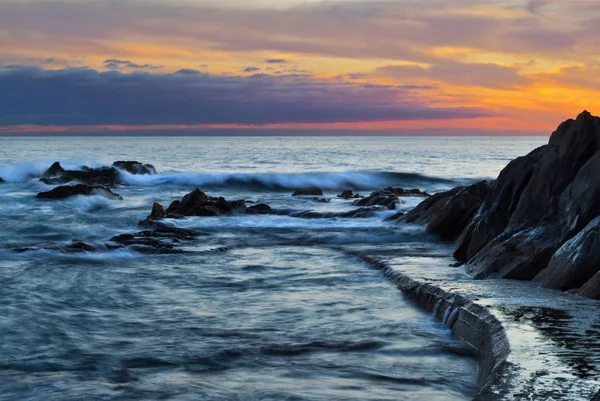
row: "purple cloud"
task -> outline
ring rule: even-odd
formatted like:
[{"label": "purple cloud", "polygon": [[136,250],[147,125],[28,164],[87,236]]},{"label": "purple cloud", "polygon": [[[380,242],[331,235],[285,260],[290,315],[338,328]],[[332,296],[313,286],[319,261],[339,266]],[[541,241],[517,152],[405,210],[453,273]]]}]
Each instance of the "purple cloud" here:
[{"label": "purple cloud", "polygon": [[371,85],[334,80],[330,81],[316,79],[308,75],[289,75],[275,76],[264,74],[248,76],[224,76],[185,70],[167,74],[141,72],[125,73],[118,71],[99,72],[88,68],[75,69],[47,70],[36,67],[15,66],[0,70],[0,125],[36,124],[41,125],[90,125],[233,124],[256,125],[278,123],[315,123],[472,118],[494,115],[489,111],[481,108],[449,107],[433,107],[424,102],[412,89],[386,85]]}]

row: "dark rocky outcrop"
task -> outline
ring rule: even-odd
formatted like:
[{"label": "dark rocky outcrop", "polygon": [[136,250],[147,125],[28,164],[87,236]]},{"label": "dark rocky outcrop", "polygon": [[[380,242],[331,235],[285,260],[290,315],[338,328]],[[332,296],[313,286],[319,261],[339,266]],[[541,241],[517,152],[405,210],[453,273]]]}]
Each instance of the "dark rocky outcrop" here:
[{"label": "dark rocky outcrop", "polygon": [[147,175],[158,174],[154,166],[150,164],[145,164],[135,161],[117,161],[113,163],[113,167],[115,167],[126,171],[131,174],[142,175]]},{"label": "dark rocky outcrop", "polygon": [[312,201],[320,203],[328,203],[332,200],[328,198],[324,198],[314,197],[313,199],[312,197]]},{"label": "dark rocky outcrop", "polygon": [[293,196],[323,196],[323,191],[319,188],[313,187],[315,188],[305,189],[300,189],[295,191],[292,195]]},{"label": "dark rocky outcrop", "polygon": [[116,161],[111,168],[107,166],[96,168],[91,168],[84,166],[79,170],[66,170],[57,162],[53,163],[51,167],[44,172],[40,181],[50,185],[58,185],[76,181],[86,184],[91,185],[113,186],[122,182],[118,168],[125,170],[132,174],[156,174],[156,170],[151,164],[144,164],[133,161]]},{"label": "dark rocky outcrop", "polygon": [[336,196],[339,198],[346,199],[346,200],[351,199],[361,198],[362,196],[359,194],[354,194],[353,191],[349,190],[346,190]]},{"label": "dark rocky outcrop", "polygon": [[[465,261],[468,271],[478,278],[507,278],[538,281],[541,285],[562,290],[574,290],[588,297],[600,297],[598,266],[600,259],[600,241],[597,237],[600,221],[595,220],[600,214],[600,119],[584,111],[574,120],[568,120],[561,124],[551,136],[548,144],[514,160],[506,166],[492,186],[490,193],[476,211],[466,210],[462,213],[451,203],[435,203],[436,197],[447,196],[440,194],[425,201],[406,216],[406,221],[428,209],[435,209],[435,213],[445,219],[455,216],[458,221],[470,220],[460,235],[454,256],[460,261]],[[433,219],[424,218],[423,222],[429,225]],[[419,223],[419,217],[412,220]]]},{"label": "dark rocky outcrop", "polygon": [[223,197],[210,197],[198,188],[197,188],[179,200],[174,200],[166,210],[158,203],[154,203],[151,213],[143,220],[138,223],[141,225],[151,225],[156,221],[165,218],[182,218],[188,216],[217,216],[237,214],[271,214],[272,210],[267,204],[256,204],[248,207],[245,200],[226,201]]},{"label": "dark rocky outcrop", "polygon": [[420,190],[421,189],[411,189],[397,188],[389,187],[382,190],[384,191],[392,193],[399,197],[429,197],[432,195],[428,193]]},{"label": "dark rocky outcrop", "polygon": [[428,231],[440,235],[443,239],[452,240],[456,239],[467,225],[472,217],[488,195],[491,189],[490,184],[486,181],[482,181],[467,187],[458,187],[446,192],[439,193],[430,197],[421,203],[411,211],[405,215],[395,215],[390,219],[395,220],[400,219],[409,223],[426,225]]},{"label": "dark rocky outcrop", "polygon": [[82,184],[67,186],[59,186],[50,191],[38,193],[37,196],[38,199],[65,199],[72,196],[81,195],[89,196],[92,195],[99,195],[111,199],[115,199],[122,200],[122,197],[112,191],[108,188],[101,186],[93,186]]},{"label": "dark rocky outcrop", "polygon": [[4,178],[3,180],[0,176],[0,183],[5,183]]}]

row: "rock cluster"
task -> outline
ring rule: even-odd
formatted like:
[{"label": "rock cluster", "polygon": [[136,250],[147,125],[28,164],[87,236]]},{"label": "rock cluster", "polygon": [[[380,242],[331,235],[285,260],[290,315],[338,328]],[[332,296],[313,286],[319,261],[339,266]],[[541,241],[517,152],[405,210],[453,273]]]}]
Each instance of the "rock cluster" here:
[{"label": "rock cluster", "polygon": [[156,170],[151,164],[144,164],[134,161],[116,161],[111,167],[105,166],[98,168],[83,167],[79,170],[66,170],[57,162],[53,163],[51,167],[44,172],[40,181],[50,185],[59,185],[75,181],[86,184],[91,185],[113,186],[121,182],[120,169],[124,170],[132,174],[156,174]]},{"label": "rock cluster", "polygon": [[[600,298],[600,242],[598,238],[600,207],[600,119],[585,111],[576,118],[563,122],[551,136],[549,143],[509,163],[489,189],[489,193],[476,209],[473,199],[463,199],[465,207],[459,207],[450,200],[466,189],[457,189],[429,199],[422,203],[431,203],[414,210],[415,216],[425,209],[435,209],[431,216],[422,219],[432,231],[440,233],[439,226],[433,216],[439,216],[437,220],[457,221],[456,229],[449,229],[447,239],[460,232],[454,257],[460,261],[467,262],[467,269],[477,278],[505,278],[538,281],[542,286],[563,290],[570,290],[591,298]],[[462,230],[462,222],[469,221]],[[413,218],[408,214],[405,219]]]},{"label": "rock cluster", "polygon": [[304,189],[300,189],[295,191],[292,195],[293,196],[323,196],[323,194],[322,189],[314,187],[316,188]]},{"label": "rock cluster", "polygon": [[188,216],[218,216],[236,214],[270,214],[274,211],[269,206],[263,203],[247,206],[245,200],[228,201],[221,197],[210,197],[197,188],[179,200],[173,201],[167,209],[155,202],[149,216],[144,220],[140,222],[141,225],[150,224],[155,221],[164,218],[182,218]]}]

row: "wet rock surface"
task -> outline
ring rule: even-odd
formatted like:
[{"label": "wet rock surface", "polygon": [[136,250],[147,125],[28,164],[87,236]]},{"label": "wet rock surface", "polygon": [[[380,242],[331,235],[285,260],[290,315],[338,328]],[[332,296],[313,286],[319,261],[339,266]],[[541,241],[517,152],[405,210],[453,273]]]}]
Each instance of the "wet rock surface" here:
[{"label": "wet rock surface", "polygon": [[95,185],[77,184],[78,185],[64,186],[60,186],[46,192],[38,193],[36,197],[39,199],[55,199],[53,200],[64,199],[78,195],[82,195],[86,196],[97,195],[102,196],[108,199],[122,200],[121,196],[113,192],[109,188]]},{"label": "wet rock surface", "polygon": [[486,181],[482,181],[470,186],[464,187],[459,187],[452,190],[431,196],[405,215],[396,215],[392,219],[401,219],[409,223],[418,224],[424,224],[430,232],[440,235],[444,239],[451,240],[455,239],[459,236],[488,195],[491,189],[490,183]]},{"label": "wet rock surface", "polygon": [[[445,194],[439,194],[425,201],[405,217],[406,221],[423,222],[432,231],[450,239],[460,233],[454,257],[467,263],[467,269],[478,278],[507,278],[539,281],[542,285],[558,289],[579,291],[582,295],[598,297],[593,289],[597,284],[595,263],[600,259],[600,247],[596,246],[597,222],[588,226],[600,213],[600,182],[598,174],[600,167],[600,119],[585,111],[574,120],[570,119],[561,124],[551,136],[548,144],[512,161],[502,171],[480,206],[475,209],[457,207],[456,203],[447,201],[462,190],[458,188]],[[433,210],[438,219],[425,217],[428,210]],[[452,225],[443,224],[444,220],[458,222]],[[456,229],[443,230],[453,225]],[[465,219],[469,223],[462,228]]]}]

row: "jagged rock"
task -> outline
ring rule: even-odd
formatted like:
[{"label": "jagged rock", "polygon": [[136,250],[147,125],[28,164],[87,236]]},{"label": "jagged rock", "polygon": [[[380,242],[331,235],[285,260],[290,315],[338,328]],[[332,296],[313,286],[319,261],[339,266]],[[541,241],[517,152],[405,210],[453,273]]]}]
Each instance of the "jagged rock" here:
[{"label": "jagged rock", "polygon": [[150,164],[143,164],[139,162],[135,161],[116,161],[115,161],[112,166],[126,171],[131,174],[138,175],[147,175],[158,174],[154,166]]},{"label": "jagged rock", "polygon": [[351,199],[359,198],[363,197],[359,194],[354,194],[353,191],[349,190],[346,190],[336,196],[339,198],[346,199],[346,200]]},{"label": "jagged rock", "polygon": [[[532,279],[546,267],[555,251],[590,222],[600,212],[600,203],[597,197],[600,192],[596,171],[599,164],[598,143],[600,136],[600,119],[584,112],[575,119],[564,122],[552,135],[548,144],[510,163],[499,176],[489,197],[461,236],[455,257],[460,260],[469,260],[468,268],[480,277],[490,277]],[[506,253],[516,256],[517,262],[506,261],[502,267],[499,262]],[[552,286],[567,287],[574,284],[559,285],[552,280]],[[526,233],[537,233],[534,240]]]},{"label": "jagged rock", "polygon": [[262,203],[261,203],[254,205],[247,208],[245,212],[247,214],[272,214],[273,212],[270,206],[266,204]]},{"label": "jagged rock", "polygon": [[164,217],[173,218],[181,218],[187,216],[214,216],[229,215],[238,213],[255,214],[269,214],[272,212],[270,206],[263,204],[259,204],[248,207],[244,200],[228,201],[221,197],[218,198],[210,197],[197,188],[179,200],[174,200],[166,210],[162,211],[162,206],[155,204],[150,215],[144,220],[140,221],[140,225],[151,225],[153,221]]},{"label": "jagged rock", "polygon": [[421,203],[411,211],[405,215],[395,215],[390,219],[395,220],[400,219],[409,223],[418,224],[425,224],[428,231],[439,235],[443,238],[449,240],[453,240],[457,238],[466,226],[471,218],[487,197],[491,189],[490,184],[486,181],[482,181],[467,187],[458,187],[446,192],[439,193],[430,197]]},{"label": "jagged rock", "polygon": [[150,215],[149,215],[143,220],[138,222],[139,225],[144,225],[149,226],[153,225],[154,221],[156,220],[160,220],[168,216],[162,205],[154,201],[153,206]]},{"label": "jagged rock", "polygon": [[539,282],[542,286],[556,289],[565,290],[576,289],[581,287],[597,273],[600,271],[600,216],[593,220],[580,232],[574,237],[561,246],[552,257],[547,267],[538,274],[534,280]]},{"label": "jagged rock", "polygon": [[304,189],[296,190],[293,194],[292,196],[323,196],[323,194],[322,189],[314,187],[316,188]]},{"label": "jagged rock", "polygon": [[52,164],[50,168],[49,168],[44,172],[42,176],[43,178],[47,178],[59,176],[65,173],[65,171],[62,167],[59,162],[56,162]]},{"label": "jagged rock", "polygon": [[114,193],[108,188],[100,186],[93,186],[82,184],[67,186],[59,186],[50,191],[38,193],[37,196],[38,199],[64,199],[72,196],[81,195],[98,195],[103,196],[109,199],[115,199],[122,200],[122,197],[115,193]]},{"label": "jagged rock", "polygon": [[385,190],[372,192],[369,196],[357,200],[352,203],[352,205],[357,206],[384,206],[390,210],[395,209],[396,205],[400,203],[398,197],[394,192]]}]

